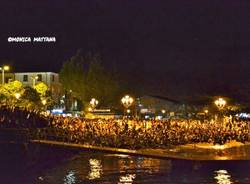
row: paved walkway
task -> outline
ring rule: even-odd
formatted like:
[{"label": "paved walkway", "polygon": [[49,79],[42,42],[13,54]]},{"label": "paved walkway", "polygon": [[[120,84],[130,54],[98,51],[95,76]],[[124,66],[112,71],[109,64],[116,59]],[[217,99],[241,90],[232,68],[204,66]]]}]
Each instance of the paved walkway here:
[{"label": "paved walkway", "polygon": [[233,144],[230,146],[225,145],[220,147],[219,145],[213,146],[205,144],[189,145],[174,146],[164,149],[143,149],[135,150],[125,149],[106,147],[95,146],[83,144],[68,143],[56,141],[40,140],[31,140],[30,142],[38,144],[42,144],[60,146],[82,149],[94,150],[108,152],[131,155],[148,157],[164,159],[175,159],[198,160],[250,160],[250,143],[242,144]]}]

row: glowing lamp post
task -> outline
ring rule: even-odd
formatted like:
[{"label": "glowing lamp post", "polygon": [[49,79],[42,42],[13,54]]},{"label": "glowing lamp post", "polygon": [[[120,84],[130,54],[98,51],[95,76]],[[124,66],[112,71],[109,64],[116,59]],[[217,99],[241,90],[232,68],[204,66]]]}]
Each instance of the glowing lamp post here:
[{"label": "glowing lamp post", "polygon": [[47,101],[44,99],[43,101],[42,99],[42,104],[45,105],[46,105]]},{"label": "glowing lamp post", "polygon": [[16,99],[18,100],[21,96],[21,94],[20,93],[16,93],[15,96]]},{"label": "glowing lamp post", "polygon": [[90,111],[95,109],[95,108],[99,103],[99,101],[94,98],[92,98],[90,102],[91,103],[89,103],[91,108],[89,108]]},{"label": "glowing lamp post", "polygon": [[[14,94],[15,99],[13,99],[13,104],[14,106],[17,105],[18,102],[19,102],[19,99],[20,99],[21,95],[20,93],[16,93]],[[15,100],[16,99],[16,100]]]},{"label": "glowing lamp post", "polygon": [[164,109],[161,110],[162,116],[164,118],[165,118],[166,110]]},{"label": "glowing lamp post", "polygon": [[43,105],[45,110],[47,110],[47,108],[46,103],[47,105],[47,100],[46,99],[42,99],[41,102]]},{"label": "glowing lamp post", "polygon": [[204,111],[204,119],[208,118],[209,116],[208,115],[209,111],[210,110],[206,109]]},{"label": "glowing lamp post", "polygon": [[127,110],[127,114],[129,110],[130,113],[130,110],[128,108],[133,104],[134,100],[133,98],[128,95],[127,95],[125,96],[121,99],[122,106],[123,105]]},{"label": "glowing lamp post", "polygon": [[133,98],[128,95],[124,96],[121,100],[122,103],[125,108],[128,108],[133,104],[134,100]]},{"label": "glowing lamp post", "polygon": [[6,70],[7,71],[11,68],[9,66],[5,65],[1,67],[0,68],[1,72],[2,70],[2,84],[6,83],[5,82],[4,74]]},{"label": "glowing lamp post", "polygon": [[225,107],[226,103],[226,101],[222,98],[218,98],[218,99],[214,101],[216,102],[214,102],[218,109],[221,110]]},{"label": "glowing lamp post", "polygon": [[218,98],[218,99],[214,101],[216,102],[214,102],[217,107],[219,110],[219,119],[223,122],[224,122],[224,118],[222,117],[224,117],[223,112],[224,111],[222,111],[225,106],[227,102],[222,98]]},{"label": "glowing lamp post", "polygon": [[33,76],[31,77],[33,84],[33,88],[35,85],[36,81],[38,78],[38,76]]}]

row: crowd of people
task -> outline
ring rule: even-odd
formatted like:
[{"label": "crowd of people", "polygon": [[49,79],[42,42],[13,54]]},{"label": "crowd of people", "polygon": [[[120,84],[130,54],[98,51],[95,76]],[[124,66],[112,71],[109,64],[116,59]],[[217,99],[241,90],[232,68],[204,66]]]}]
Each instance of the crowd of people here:
[{"label": "crowd of people", "polygon": [[21,108],[13,106],[0,106],[0,128],[40,128],[47,127],[48,125],[48,118],[40,113],[39,111],[31,110],[29,110],[25,108]]},{"label": "crowd of people", "polygon": [[38,113],[16,108],[12,109],[4,107],[6,108],[0,108],[0,127],[14,127],[29,128],[36,131],[36,138],[57,140],[64,141],[69,141],[75,143],[87,144],[99,146],[105,146],[121,148],[130,148],[134,149],[141,148],[162,148],[171,145],[175,145],[192,144],[202,142],[217,144],[224,144],[232,140],[244,143],[250,140],[250,123],[247,121],[233,121],[229,119],[225,120],[187,120],[138,120],[134,119],[130,120],[125,118],[123,119],[86,119],[78,117],[67,117],[51,115],[46,116]]},{"label": "crowd of people", "polygon": [[111,119],[107,120],[101,119],[94,119],[70,118],[54,117],[50,123],[50,126],[56,128],[58,133],[63,131],[65,135],[69,135],[71,141],[101,146],[109,146],[123,148],[146,148],[165,147],[171,145],[177,145],[190,144],[202,142],[217,144],[224,144],[232,140],[235,140],[243,143],[249,141],[250,137],[250,124],[246,121],[233,122],[231,121],[221,122],[210,120],[201,121],[197,120],[166,120],[162,121],[158,120],[139,120],[117,119]]}]

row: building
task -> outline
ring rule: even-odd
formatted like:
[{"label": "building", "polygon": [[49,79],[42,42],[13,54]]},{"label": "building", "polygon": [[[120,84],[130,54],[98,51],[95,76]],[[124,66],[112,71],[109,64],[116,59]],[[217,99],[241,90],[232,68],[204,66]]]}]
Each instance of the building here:
[{"label": "building", "polygon": [[[9,73],[7,71],[4,75],[4,82],[7,83],[14,80],[15,78],[15,74],[13,73]],[[0,82],[2,85],[3,80],[2,82],[2,73],[0,73]]]},{"label": "building", "polygon": [[32,86],[36,84],[38,82],[44,82],[49,88],[53,88],[55,86],[59,84],[59,74],[52,72],[22,72],[20,73],[14,73],[14,80],[17,80],[21,82],[25,85],[28,86]]},{"label": "building", "polygon": [[[49,88],[52,94],[52,96],[55,100],[56,99],[58,98],[60,93],[61,93],[61,85],[59,81],[59,75],[58,73],[50,72],[24,72],[12,73],[8,73],[6,72],[4,76],[5,83],[16,80],[21,82],[24,86],[31,86],[31,87],[40,82],[42,82],[46,84]],[[2,76],[1,77],[2,79]]]},{"label": "building", "polygon": [[145,116],[152,115],[150,116],[162,115],[167,117],[179,115],[183,115],[183,113],[186,107],[186,105],[179,101],[165,97],[149,95],[146,95],[139,98],[137,103],[138,105],[138,109],[141,116]]}]

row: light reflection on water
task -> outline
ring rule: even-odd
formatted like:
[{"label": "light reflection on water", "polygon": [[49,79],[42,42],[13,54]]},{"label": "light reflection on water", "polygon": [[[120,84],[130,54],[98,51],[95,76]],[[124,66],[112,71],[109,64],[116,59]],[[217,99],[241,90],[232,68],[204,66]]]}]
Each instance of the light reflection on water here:
[{"label": "light reflection on water", "polygon": [[76,180],[75,172],[73,171],[69,171],[65,177],[64,180],[64,184],[75,184]]},{"label": "light reflection on water", "polygon": [[217,180],[217,184],[233,184],[232,180],[231,182],[231,177],[227,170],[219,170],[214,172],[216,173],[216,174],[214,178]]},{"label": "light reflection on water", "polygon": [[250,183],[250,161],[193,161],[177,160],[173,159],[165,160],[116,154],[108,154],[104,153],[87,151],[65,154],[65,150],[61,149],[55,151],[54,149],[40,148],[35,151],[35,149],[27,153],[20,155],[18,151],[14,148],[11,154],[4,149],[0,150],[1,155],[0,160],[0,183],[21,184],[86,184],[84,183],[99,184],[149,184],[167,183],[176,184],[188,183],[197,184],[225,184]]},{"label": "light reflection on water", "polygon": [[[232,177],[231,171],[235,165],[225,161],[213,162],[192,161],[172,160],[163,160],[157,159],[114,154],[94,153],[87,153],[89,152],[80,154],[76,159],[54,168],[58,172],[49,172],[45,173],[45,181],[47,173],[53,173],[58,179],[59,181],[62,174],[61,170],[77,171],[75,174],[68,172],[64,178],[68,178],[68,184],[81,183],[110,183],[123,184],[146,183],[171,183],[173,184],[186,183],[227,184],[232,184],[237,183],[235,178]],[[247,181],[248,175],[236,180]],[[250,164],[243,164],[249,168],[250,168]],[[229,166],[222,167],[227,164]],[[50,183],[54,183],[47,180]]]},{"label": "light reflection on water", "polygon": [[102,169],[101,160],[93,159],[89,159],[90,170],[88,175],[88,179],[92,180],[100,178],[102,173]]},{"label": "light reflection on water", "polygon": [[124,176],[120,176],[118,184],[132,184],[134,179],[135,179],[136,175],[137,174],[127,174]]}]

